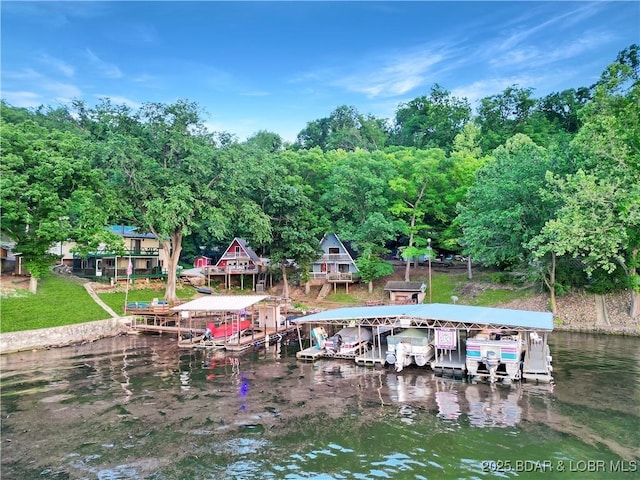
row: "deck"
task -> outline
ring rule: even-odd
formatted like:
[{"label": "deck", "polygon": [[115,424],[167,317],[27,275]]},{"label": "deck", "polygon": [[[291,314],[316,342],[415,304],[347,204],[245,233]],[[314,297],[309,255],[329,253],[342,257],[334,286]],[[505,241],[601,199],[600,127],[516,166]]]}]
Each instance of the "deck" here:
[{"label": "deck", "polygon": [[362,354],[355,357],[355,361],[358,365],[371,366],[375,367],[378,363],[381,367],[384,367],[386,363],[386,359],[387,345],[386,338],[383,338],[380,345],[374,345],[371,349],[367,351]]},{"label": "deck", "polygon": [[438,376],[463,377],[466,375],[466,347],[464,343],[456,350],[452,350],[448,351],[438,350],[435,358],[431,362],[431,368]]},{"label": "deck", "polygon": [[[297,331],[295,327],[290,327],[278,329],[272,328],[265,329],[257,327],[249,332],[248,330],[245,335],[225,341],[222,339],[205,341],[198,339],[194,341],[187,339],[180,341],[179,346],[183,348],[208,349],[223,349],[230,352],[242,352],[250,349],[259,347],[268,344],[275,344],[290,336]],[[189,333],[194,332],[194,329],[189,329]],[[199,334],[204,333],[200,330]]]}]

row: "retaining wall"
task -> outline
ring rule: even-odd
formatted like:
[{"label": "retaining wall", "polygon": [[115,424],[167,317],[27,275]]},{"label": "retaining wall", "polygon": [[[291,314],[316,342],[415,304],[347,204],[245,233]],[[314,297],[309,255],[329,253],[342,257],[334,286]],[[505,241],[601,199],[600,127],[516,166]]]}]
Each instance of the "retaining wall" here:
[{"label": "retaining wall", "polygon": [[128,316],[64,326],[0,334],[0,354],[4,354],[19,351],[40,349],[52,347],[59,347],[93,341],[106,337],[113,336],[129,331],[134,317]]}]

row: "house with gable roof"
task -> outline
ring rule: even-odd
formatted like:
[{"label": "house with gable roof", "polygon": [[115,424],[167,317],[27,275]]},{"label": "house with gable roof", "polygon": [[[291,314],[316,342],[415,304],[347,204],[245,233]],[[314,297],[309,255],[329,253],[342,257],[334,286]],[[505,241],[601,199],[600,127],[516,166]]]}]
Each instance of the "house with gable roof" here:
[{"label": "house with gable roof", "polygon": [[333,285],[335,289],[336,284],[344,284],[348,290],[348,284],[357,282],[359,279],[358,275],[359,271],[354,259],[355,255],[339,238],[337,234],[331,233],[324,236],[319,244],[323,253],[312,265],[312,270],[309,276],[309,285],[321,285],[326,284]]},{"label": "house with gable roof", "polygon": [[60,263],[71,267],[71,272],[75,275],[96,280],[113,281],[143,279],[163,279],[167,278],[168,253],[162,249],[159,239],[149,232],[143,232],[132,226],[120,225],[112,225],[105,228],[124,239],[124,251],[117,252],[112,250],[105,245],[101,245],[95,250],[83,256],[73,252],[76,242],[72,240],[55,243],[48,252],[58,256]]},{"label": "house with gable roof", "polygon": [[215,265],[206,265],[202,267],[202,272],[208,280],[209,285],[211,281],[211,277],[219,276],[224,277],[225,288],[230,288],[234,280],[239,280],[241,288],[244,288],[244,281],[245,275],[251,275],[254,288],[262,281],[265,273],[264,261],[255,252],[248,244],[246,240],[241,238],[235,237]]}]

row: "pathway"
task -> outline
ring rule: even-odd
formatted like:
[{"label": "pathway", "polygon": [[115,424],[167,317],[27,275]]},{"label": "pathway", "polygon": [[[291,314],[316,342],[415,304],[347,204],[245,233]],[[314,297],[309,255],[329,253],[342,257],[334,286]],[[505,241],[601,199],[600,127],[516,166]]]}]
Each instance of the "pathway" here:
[{"label": "pathway", "polygon": [[88,282],[83,284],[85,288],[88,293],[100,307],[104,309],[112,318],[118,318],[121,316],[114,311],[103,301],[99,297],[92,287],[91,283]]}]

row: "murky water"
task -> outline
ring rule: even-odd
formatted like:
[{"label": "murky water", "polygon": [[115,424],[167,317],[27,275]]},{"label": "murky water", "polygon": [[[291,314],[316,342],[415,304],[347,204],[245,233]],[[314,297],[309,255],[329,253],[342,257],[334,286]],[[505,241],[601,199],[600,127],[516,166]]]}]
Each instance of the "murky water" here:
[{"label": "murky water", "polygon": [[344,360],[323,360],[313,364],[296,361],[294,347],[256,351],[232,358],[213,352],[179,350],[173,338],[152,336],[125,336],[76,347],[1,356],[1,479],[412,479],[483,478],[551,478],[640,478],[640,338],[553,332],[550,342],[554,361],[556,383],[552,386],[527,384],[509,386],[480,384],[437,378],[428,370],[409,368],[398,374],[389,369],[361,367]]}]

